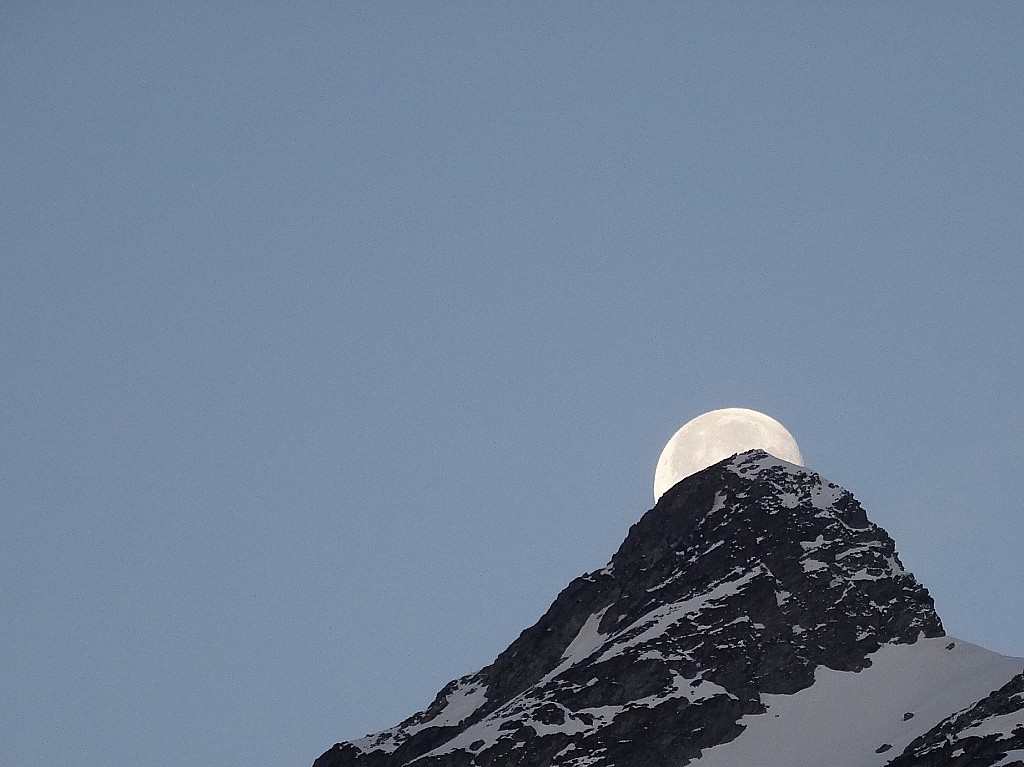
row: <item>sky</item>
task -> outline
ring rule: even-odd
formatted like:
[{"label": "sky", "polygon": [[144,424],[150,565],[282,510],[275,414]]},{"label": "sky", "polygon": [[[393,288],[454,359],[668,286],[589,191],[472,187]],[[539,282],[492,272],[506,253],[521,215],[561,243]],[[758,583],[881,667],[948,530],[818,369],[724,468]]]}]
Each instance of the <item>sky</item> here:
[{"label": "sky", "polygon": [[603,566],[651,502],[653,470],[662,447],[681,424],[714,407],[749,407],[776,417],[797,439],[808,467],[851,490],[895,540],[904,563],[930,590],[949,633],[1006,654],[1024,656],[1021,465],[1024,293],[1024,7],[1016,3],[647,3],[182,3],[0,2],[0,598],[0,766],[55,762],[74,752],[77,764],[309,764],[334,742],[388,727],[427,705],[445,682],[484,666],[539,617],[571,578]]}]

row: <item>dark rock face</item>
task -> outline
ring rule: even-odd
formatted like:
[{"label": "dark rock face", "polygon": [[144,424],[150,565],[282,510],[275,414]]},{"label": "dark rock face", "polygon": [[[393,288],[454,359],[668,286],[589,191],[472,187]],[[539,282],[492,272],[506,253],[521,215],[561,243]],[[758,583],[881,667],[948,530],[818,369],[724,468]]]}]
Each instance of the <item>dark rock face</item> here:
[{"label": "dark rock face", "polygon": [[888,767],[1024,767],[1024,674],[1019,674],[999,689],[966,710],[954,714],[911,743],[900,756],[892,761]]},{"label": "dark rock face", "polygon": [[[887,643],[905,644],[944,633],[929,594],[901,565],[890,536],[869,521],[854,496],[809,471],[754,451],[736,456],[679,482],[633,528],[607,567],[572,581],[535,625],[522,633],[489,667],[447,685],[428,708],[392,729],[352,743],[338,744],[317,759],[313,767],[398,767],[414,761],[423,767],[611,767],[683,766],[709,747],[737,737],[742,715],[765,711],[760,695],[793,693],[812,684],[816,666],[846,671],[863,670],[868,655]],[[940,764],[922,761],[899,766]]]}]

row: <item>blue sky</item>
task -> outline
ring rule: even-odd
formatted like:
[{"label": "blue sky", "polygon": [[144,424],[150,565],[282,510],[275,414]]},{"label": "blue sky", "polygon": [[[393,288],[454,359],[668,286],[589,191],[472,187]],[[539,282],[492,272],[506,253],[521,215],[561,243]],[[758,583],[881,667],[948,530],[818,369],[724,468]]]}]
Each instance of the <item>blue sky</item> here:
[{"label": "blue sky", "polygon": [[905,563],[930,589],[950,633],[1005,653],[1024,655],[1020,502],[1024,245],[1024,10],[1017,4],[660,4],[522,4],[4,3],[0,31],[0,578],[1,764],[47,763],[74,752],[78,764],[307,764],[334,742],[388,726],[425,705],[447,680],[485,665],[541,613],[570,578],[603,565],[650,503],[653,468],[664,443],[683,422],[713,407],[746,406],[771,414],[796,436],[809,466],[851,490],[895,540]]}]

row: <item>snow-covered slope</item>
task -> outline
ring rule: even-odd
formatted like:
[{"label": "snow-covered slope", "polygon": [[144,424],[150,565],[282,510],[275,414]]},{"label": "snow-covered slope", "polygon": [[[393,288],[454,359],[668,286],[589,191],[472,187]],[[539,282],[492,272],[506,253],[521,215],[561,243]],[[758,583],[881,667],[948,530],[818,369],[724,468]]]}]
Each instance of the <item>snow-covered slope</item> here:
[{"label": "snow-covered slope", "polygon": [[[1002,656],[963,641],[944,638],[924,638],[911,645],[886,645],[870,656],[871,666],[857,673],[818,668],[813,685],[794,694],[761,696],[767,711],[741,719],[744,730],[734,741],[708,749],[692,764],[696,767],[803,767],[884,767],[914,740],[942,722],[951,713],[968,708],[1024,669],[1023,659]],[[1024,711],[1003,722],[993,722],[1002,732],[1011,722],[1024,727]]]},{"label": "snow-covered slope", "polygon": [[941,756],[971,767],[989,767],[1023,744],[1015,734],[1015,688],[990,696],[1024,669],[1024,663],[946,637],[927,591],[902,567],[890,536],[871,523],[852,494],[802,468],[753,450],[680,481],[633,527],[607,567],[572,581],[541,619],[486,668],[448,684],[427,709],[389,730],[332,748],[318,759],[314,767],[503,767],[659,767],[671,765],[790,767],[880,767],[899,756],[899,767],[934,767]]}]

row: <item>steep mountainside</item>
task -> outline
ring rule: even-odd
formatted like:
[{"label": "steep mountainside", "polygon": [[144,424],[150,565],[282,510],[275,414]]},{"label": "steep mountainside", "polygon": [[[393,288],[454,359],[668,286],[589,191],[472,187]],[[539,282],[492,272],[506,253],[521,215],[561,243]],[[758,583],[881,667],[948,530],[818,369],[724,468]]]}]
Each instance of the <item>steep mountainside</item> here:
[{"label": "steep mountainside", "polygon": [[[1024,663],[946,639],[927,591],[902,567],[890,536],[869,521],[853,495],[809,471],[755,450],[729,459],[677,483],[633,528],[607,567],[572,581],[539,620],[485,669],[449,683],[427,709],[390,730],[331,748],[313,767],[396,767],[413,763],[427,767],[547,767],[646,767],[696,764],[705,767],[760,765],[879,767],[899,756],[898,767],[946,764],[997,765],[1011,749],[1024,747],[1011,726],[1022,714],[1018,687],[990,694],[1024,669]],[[975,761],[934,761],[962,741]],[[998,721],[1000,736],[983,728]]]}]

